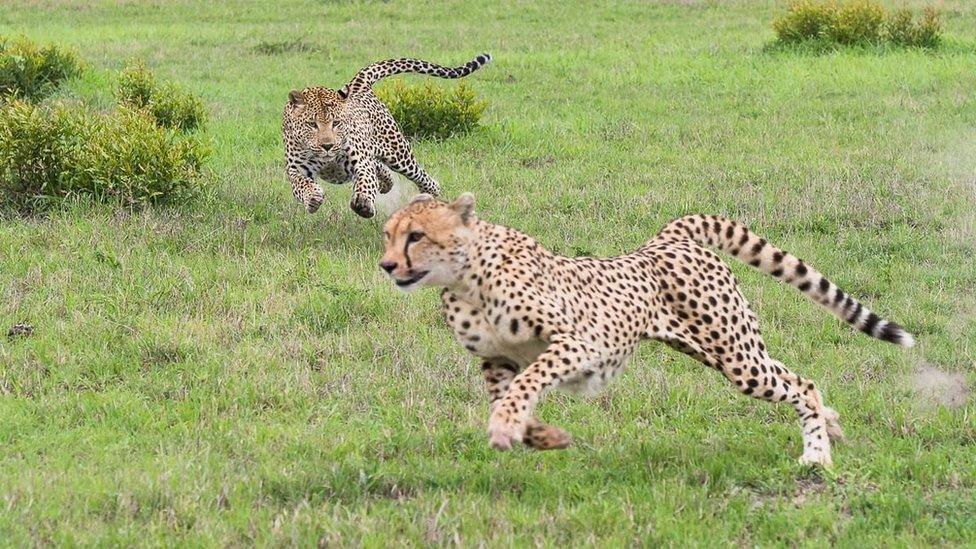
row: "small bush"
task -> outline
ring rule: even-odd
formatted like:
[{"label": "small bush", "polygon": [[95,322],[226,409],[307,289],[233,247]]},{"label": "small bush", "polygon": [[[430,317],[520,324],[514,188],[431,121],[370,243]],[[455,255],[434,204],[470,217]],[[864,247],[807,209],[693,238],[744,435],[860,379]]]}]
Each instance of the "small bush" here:
[{"label": "small bush", "polygon": [[875,0],[853,0],[836,7],[834,20],[828,28],[829,38],[842,45],[865,44],[877,44],[881,42],[883,25],[885,21],[885,9]]},{"label": "small bush", "polygon": [[161,128],[144,112],[124,107],[109,114],[100,114],[75,106],[39,106],[16,100],[0,109],[0,204],[24,212],[40,210],[65,197],[84,196],[100,201],[129,206],[181,201],[199,189],[201,166],[209,152],[199,141]]},{"label": "small bush", "polygon": [[938,44],[941,31],[937,11],[928,7],[917,22],[909,9],[903,9],[888,15],[878,0],[851,0],[841,3],[831,0],[795,0],[789,4],[787,12],[773,21],[773,27],[780,44],[808,42],[824,44],[856,45],[889,43],[902,46],[934,47]]},{"label": "small bush", "polygon": [[378,89],[377,95],[387,106],[405,135],[421,139],[426,138],[443,139],[456,134],[465,133],[477,127],[481,117],[487,106],[487,101],[477,99],[475,92],[462,82],[448,91],[428,82],[421,86],[411,86],[400,80],[395,80]]},{"label": "small bush", "polygon": [[154,74],[142,64],[137,63],[127,67],[120,72],[116,97],[120,105],[131,107],[145,111],[162,127],[175,129],[186,132],[202,127],[206,118],[206,110],[202,101],[181,87],[171,82],[157,84]]},{"label": "small bush", "polygon": [[65,80],[80,73],[80,62],[74,53],[54,45],[40,46],[22,37],[15,39],[0,37],[0,97],[17,97],[28,100],[36,101],[51,93]]},{"label": "small bush", "polygon": [[796,0],[789,5],[787,13],[773,20],[773,27],[780,42],[797,42],[809,39],[818,39],[826,36],[835,19],[836,7],[833,3],[823,3],[813,0]]},{"label": "small bush", "polygon": [[940,43],[941,27],[938,12],[932,8],[925,8],[919,20],[915,20],[910,9],[900,9],[893,13],[887,22],[887,30],[890,41],[896,44],[915,47],[934,48]]}]

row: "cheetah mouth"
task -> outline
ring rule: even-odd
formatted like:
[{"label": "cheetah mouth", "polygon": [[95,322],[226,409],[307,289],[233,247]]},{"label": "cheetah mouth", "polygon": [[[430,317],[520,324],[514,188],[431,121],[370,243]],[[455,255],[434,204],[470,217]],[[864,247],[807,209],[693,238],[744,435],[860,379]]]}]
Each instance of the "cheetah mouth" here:
[{"label": "cheetah mouth", "polygon": [[418,283],[429,274],[430,271],[422,271],[417,273],[413,276],[407,279],[393,279],[396,285],[401,288],[405,288],[413,285]]}]

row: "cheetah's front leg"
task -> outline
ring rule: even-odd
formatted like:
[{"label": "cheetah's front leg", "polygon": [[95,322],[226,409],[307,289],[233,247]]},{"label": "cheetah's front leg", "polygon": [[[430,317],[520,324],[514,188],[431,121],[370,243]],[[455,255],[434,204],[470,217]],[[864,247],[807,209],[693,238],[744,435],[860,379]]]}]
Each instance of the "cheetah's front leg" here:
[{"label": "cheetah's front leg", "polygon": [[[529,418],[522,441],[525,445],[538,450],[563,449],[568,447],[572,442],[572,436],[563,430],[543,423],[534,417]],[[517,373],[517,368],[506,362],[492,359],[484,361],[482,365],[486,384],[490,399],[490,410],[494,411],[497,405],[506,394],[512,381]]]},{"label": "cheetah's front leg", "polygon": [[509,450],[515,442],[524,441],[531,433],[533,411],[543,392],[575,376],[588,368],[594,361],[595,353],[589,345],[566,335],[557,335],[551,337],[549,346],[524,370],[513,378],[504,397],[493,407],[489,422],[489,434],[490,444],[494,449]]}]

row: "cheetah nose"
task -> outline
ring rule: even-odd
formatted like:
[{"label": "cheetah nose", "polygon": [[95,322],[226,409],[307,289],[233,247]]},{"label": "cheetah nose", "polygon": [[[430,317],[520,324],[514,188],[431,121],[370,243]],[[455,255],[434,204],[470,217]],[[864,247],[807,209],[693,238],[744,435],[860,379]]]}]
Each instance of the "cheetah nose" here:
[{"label": "cheetah nose", "polygon": [[393,261],[381,261],[379,265],[382,269],[388,273],[392,273],[392,271],[397,267],[397,263]]}]

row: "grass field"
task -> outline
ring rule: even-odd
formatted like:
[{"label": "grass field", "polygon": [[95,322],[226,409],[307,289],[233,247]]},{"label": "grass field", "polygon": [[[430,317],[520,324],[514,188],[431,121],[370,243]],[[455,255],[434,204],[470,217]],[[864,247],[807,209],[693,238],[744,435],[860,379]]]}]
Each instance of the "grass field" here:
[{"label": "grass field", "polygon": [[[114,72],[133,56],[204,97],[212,112],[211,192],[190,206],[133,213],[74,203],[43,218],[0,218],[0,329],[26,320],[37,328],[33,337],[0,341],[0,545],[185,545],[594,544],[917,546],[976,544],[976,404],[965,388],[976,385],[976,9],[969,0],[939,0],[949,40],[939,52],[864,49],[823,55],[768,50],[778,1],[686,0],[582,5],[559,2],[354,2],[12,1],[0,9],[0,32],[71,45],[88,61],[88,72],[68,89],[95,105],[109,106]],[[596,400],[552,394],[541,405],[541,417],[574,433],[576,445],[564,452],[490,452],[485,434],[487,407],[477,362],[458,346],[439,318],[436,290],[400,295],[379,272],[381,214],[366,222],[348,210],[349,187],[329,187],[321,212],[310,217],[291,197],[282,167],[281,110],[289,89],[314,84],[339,86],[369,61],[405,54],[453,65],[490,50],[496,61],[467,80],[490,104],[483,130],[445,142],[416,144],[417,155],[450,196],[473,190],[482,217],[521,228],[562,254],[612,255],[635,248],[672,217],[691,212],[725,214],[749,223],[759,234],[802,257],[879,312],[913,330],[920,344],[909,352],[857,334],[794,291],[739,264],[734,267],[776,357],[818,382],[827,402],[840,412],[850,442],[835,448],[832,474],[798,467],[799,425],[792,409],[743,398],[715,373],[659,345],[644,345],[624,377]]]}]

